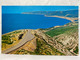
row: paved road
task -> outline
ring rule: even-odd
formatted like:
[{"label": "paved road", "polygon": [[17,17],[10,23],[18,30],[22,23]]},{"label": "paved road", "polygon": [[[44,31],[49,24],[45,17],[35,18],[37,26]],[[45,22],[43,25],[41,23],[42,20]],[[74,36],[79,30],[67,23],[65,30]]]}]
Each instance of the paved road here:
[{"label": "paved road", "polygon": [[20,47],[26,43],[27,42],[33,39],[34,37],[35,36],[31,34],[31,30],[28,30],[28,31],[20,42],[16,45],[6,50],[2,51],[3,55],[4,54],[8,53]]}]

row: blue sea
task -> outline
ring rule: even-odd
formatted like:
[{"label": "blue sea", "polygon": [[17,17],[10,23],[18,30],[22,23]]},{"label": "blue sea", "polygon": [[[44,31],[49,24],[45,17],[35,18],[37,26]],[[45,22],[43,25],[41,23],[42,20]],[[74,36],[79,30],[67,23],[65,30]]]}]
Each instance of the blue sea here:
[{"label": "blue sea", "polygon": [[63,25],[67,23],[72,22],[66,19],[59,18],[55,17],[45,17],[44,15],[40,15],[28,14],[2,14],[2,34],[4,34],[15,30],[24,29],[37,29],[44,28],[42,29],[48,28],[59,25]]}]

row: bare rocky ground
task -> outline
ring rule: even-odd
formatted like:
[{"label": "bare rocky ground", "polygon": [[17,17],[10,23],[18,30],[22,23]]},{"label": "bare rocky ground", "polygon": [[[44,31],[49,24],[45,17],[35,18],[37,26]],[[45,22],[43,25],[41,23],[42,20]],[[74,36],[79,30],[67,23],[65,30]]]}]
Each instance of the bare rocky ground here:
[{"label": "bare rocky ground", "polygon": [[77,46],[78,48],[78,39],[79,41],[78,36],[78,32],[70,33],[69,35],[64,33],[65,34],[61,34],[57,36],[51,38],[49,35],[45,35],[41,30],[36,30],[35,33],[41,38],[42,38],[49,44],[62,53],[64,53],[66,55],[79,55],[73,51],[77,50],[76,49]]},{"label": "bare rocky ground", "polygon": [[[26,54],[31,54],[32,55],[32,54],[35,54],[36,55],[36,53],[30,53],[30,52],[35,52],[36,49],[37,49],[37,42],[36,41],[38,38],[41,42],[42,40],[45,41],[47,44],[41,48],[45,49],[46,46],[46,52],[47,50],[52,51],[50,52],[51,53],[51,55],[61,55],[61,54],[59,54],[59,52],[62,53],[63,55],[66,55],[66,56],[77,56],[79,54],[74,52],[76,50],[76,47],[78,47],[78,33],[77,32],[73,33],[73,34],[67,35],[67,34],[60,34],[61,35],[55,36],[55,37],[51,37],[49,35],[44,34],[44,32],[41,30],[40,29],[37,29],[37,30],[32,30],[32,32],[31,32],[33,35],[35,35],[35,38],[24,45],[22,47],[16,50],[9,54],[15,54],[16,53],[16,51],[22,50],[23,49],[23,50],[27,50],[27,53]],[[24,52],[21,52],[16,54],[25,54]],[[41,55],[47,55],[43,51]],[[52,50],[50,46],[52,46],[55,50]],[[56,52],[55,50],[57,50]],[[59,51],[58,53],[57,51]],[[50,45],[48,46],[48,45]],[[48,49],[48,48],[50,48]],[[43,43],[42,43],[43,44]],[[42,51],[42,50],[41,50]],[[55,51],[55,52],[54,52]]]},{"label": "bare rocky ground", "polygon": [[[62,34],[62,35],[61,35],[51,38],[42,33],[41,31],[37,31],[37,33],[41,37],[42,36],[43,39],[45,39],[45,41],[59,51],[65,54],[65,55],[77,55],[73,52],[73,49],[75,49],[77,45],[78,46],[78,38],[77,41],[75,42],[75,38],[68,36]],[[70,52],[67,48],[71,48]],[[58,37],[58,39],[55,39],[55,38]],[[63,38],[62,40],[61,38]],[[73,47],[75,47],[73,48]],[[76,43],[77,42],[77,43]]]},{"label": "bare rocky ground", "polygon": [[[75,27],[72,29],[67,31],[61,34],[51,37],[50,35],[44,33],[50,31],[56,28],[59,28],[61,26],[52,28],[45,30],[39,29],[35,30],[31,30],[31,33],[36,37],[30,41],[29,41],[25,44],[19,48],[9,53],[10,54],[22,54],[37,55],[56,55],[71,56],[77,56],[78,54],[78,39],[79,41],[78,36],[78,28],[73,26],[75,26],[78,25],[76,23],[72,24],[74,23],[71,23],[67,25],[64,25],[64,27],[68,26],[71,27]],[[63,27],[62,25],[61,27]]]}]

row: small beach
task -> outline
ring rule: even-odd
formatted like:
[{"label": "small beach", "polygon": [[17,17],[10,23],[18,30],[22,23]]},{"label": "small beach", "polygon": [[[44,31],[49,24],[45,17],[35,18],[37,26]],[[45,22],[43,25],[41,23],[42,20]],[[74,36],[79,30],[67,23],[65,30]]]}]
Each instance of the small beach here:
[{"label": "small beach", "polygon": [[78,18],[73,18],[62,16],[50,16],[44,15],[47,17],[54,17],[66,19],[72,21],[70,22],[75,22],[73,21],[78,20]]}]

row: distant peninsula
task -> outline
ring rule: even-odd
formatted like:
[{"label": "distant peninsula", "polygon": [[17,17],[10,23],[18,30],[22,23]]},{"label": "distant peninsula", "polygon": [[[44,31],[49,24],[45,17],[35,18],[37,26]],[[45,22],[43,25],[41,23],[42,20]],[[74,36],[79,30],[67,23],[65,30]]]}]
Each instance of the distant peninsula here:
[{"label": "distant peninsula", "polygon": [[74,22],[74,20],[78,20],[78,10],[69,10],[65,11],[38,11],[28,12],[24,12],[21,14],[30,14],[43,15],[47,17],[55,17],[62,18],[72,21],[70,22]]}]

